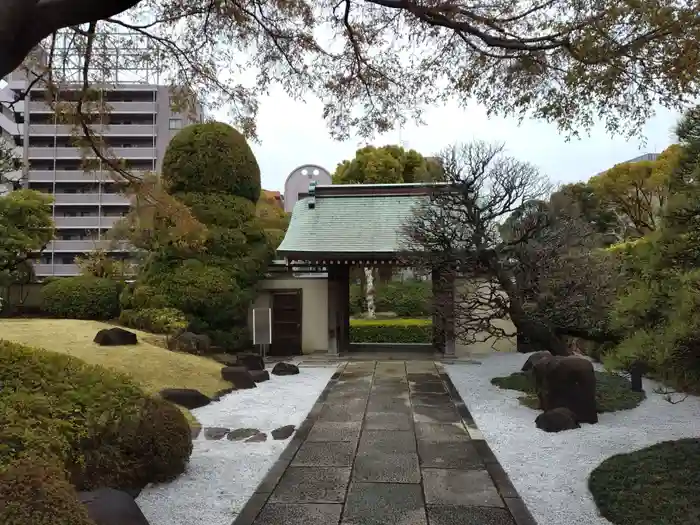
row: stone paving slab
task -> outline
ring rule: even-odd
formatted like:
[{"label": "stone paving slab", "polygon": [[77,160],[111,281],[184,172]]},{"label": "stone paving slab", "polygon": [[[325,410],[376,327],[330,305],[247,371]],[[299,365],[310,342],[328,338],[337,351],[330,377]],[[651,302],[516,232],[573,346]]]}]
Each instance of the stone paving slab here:
[{"label": "stone paving slab", "polygon": [[506,509],[475,507],[453,506],[428,506],[427,510],[429,525],[516,525],[511,515]]},{"label": "stone paving slab", "polygon": [[428,504],[467,506],[504,507],[505,505],[487,471],[483,470],[470,470],[430,469],[424,468],[422,471],[426,502]]},{"label": "stone paving slab", "polygon": [[466,405],[442,367],[431,361],[397,361],[363,361],[344,363],[333,377],[305,420],[232,525],[537,525],[478,429]]},{"label": "stone paving slab", "polygon": [[353,483],[349,490],[342,521],[342,525],[427,525],[424,501],[420,484],[363,483]]},{"label": "stone paving slab", "polygon": [[359,482],[405,483],[420,483],[421,477],[418,455],[414,453],[388,454],[374,450],[369,452],[359,453],[355,460],[353,472],[353,480]]},{"label": "stone paving slab", "polygon": [[307,525],[323,525],[336,524],[339,522],[343,507],[341,504],[280,504],[270,503],[264,507],[261,513],[254,522],[254,525],[288,525],[297,523]]},{"label": "stone paving slab", "polygon": [[350,476],[350,468],[324,467],[289,467],[284,474],[270,497],[270,501],[274,503],[343,503],[345,495]]}]

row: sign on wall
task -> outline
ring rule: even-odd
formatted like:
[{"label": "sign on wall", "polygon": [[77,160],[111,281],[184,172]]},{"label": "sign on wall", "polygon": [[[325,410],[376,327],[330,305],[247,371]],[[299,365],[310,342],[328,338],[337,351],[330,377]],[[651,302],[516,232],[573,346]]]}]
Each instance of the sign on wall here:
[{"label": "sign on wall", "polygon": [[253,308],[253,341],[254,345],[270,345],[271,343],[272,335],[271,308]]}]

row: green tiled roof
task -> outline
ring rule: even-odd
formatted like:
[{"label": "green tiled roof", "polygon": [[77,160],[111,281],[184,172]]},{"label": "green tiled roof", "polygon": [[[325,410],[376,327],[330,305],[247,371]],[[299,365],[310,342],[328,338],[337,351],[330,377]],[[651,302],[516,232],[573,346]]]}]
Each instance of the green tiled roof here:
[{"label": "green tiled roof", "polygon": [[309,208],[309,204],[314,198],[304,198],[296,203],[286,235],[278,250],[279,255],[313,253],[332,254],[340,253],[353,254],[389,254],[399,252],[405,245],[401,232],[402,227],[412,215],[417,204],[424,202],[425,196],[417,195],[357,195],[353,196],[333,196],[315,197],[315,208]]}]

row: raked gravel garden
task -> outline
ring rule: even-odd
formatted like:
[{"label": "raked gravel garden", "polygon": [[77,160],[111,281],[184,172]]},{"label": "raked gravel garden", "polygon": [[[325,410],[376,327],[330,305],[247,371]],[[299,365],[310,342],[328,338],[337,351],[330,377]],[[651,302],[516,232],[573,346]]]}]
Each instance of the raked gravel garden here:
[{"label": "raked gravel garden", "polygon": [[[333,374],[337,371],[337,365],[319,366],[301,366],[298,375],[280,376],[271,375],[270,380],[258,384],[257,388],[235,391],[223,397],[217,402],[191,411],[204,428],[193,441],[193,451],[185,473],[171,483],[146,486],[136,501],[151,525],[230,525],[291,439],[290,426],[298,427],[304,420]],[[282,428],[282,438],[274,431]]]},{"label": "raked gravel garden", "polygon": [[495,354],[480,359],[480,364],[452,364],[445,367],[460,394],[467,404],[476,423],[539,525],[606,525],[611,523],[600,515],[588,487],[589,476],[602,462],[614,455],[629,453],[664,441],[700,437],[700,398],[692,396],[676,404],[669,403],[663,395],[653,392],[660,385],[644,378],[643,386],[647,396],[636,408],[600,414],[598,424],[582,424],[581,428],[557,433],[548,433],[536,428],[534,421],[538,412],[521,404],[518,399],[523,393],[513,390],[507,390],[491,384],[491,378],[507,376],[521,369],[528,355],[518,354]]}]

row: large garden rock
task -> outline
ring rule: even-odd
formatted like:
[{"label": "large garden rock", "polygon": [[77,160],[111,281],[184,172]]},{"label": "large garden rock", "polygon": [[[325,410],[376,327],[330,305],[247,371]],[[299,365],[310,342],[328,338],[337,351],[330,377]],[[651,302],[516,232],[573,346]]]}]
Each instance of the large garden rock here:
[{"label": "large garden rock", "polygon": [[237,366],[245,366],[249,371],[258,370],[264,370],[265,366],[264,361],[262,357],[258,355],[247,353],[237,355]]},{"label": "large garden rock", "polygon": [[535,421],[537,428],[547,432],[558,432],[580,428],[575,415],[572,411],[565,407],[560,407],[545,412],[539,415]]},{"label": "large garden rock", "polygon": [[531,371],[536,363],[543,358],[547,357],[551,357],[553,355],[548,351],[538,351],[529,356],[525,363],[524,363],[520,371],[526,372]]},{"label": "large garden rock", "polygon": [[272,370],[272,374],[280,376],[294,375],[299,374],[299,369],[296,365],[289,363],[280,362],[275,365]]},{"label": "large garden rock", "polygon": [[596,407],[596,378],[592,363],[585,358],[574,356],[546,356],[534,364],[533,368],[537,392],[541,409],[546,412],[553,409],[563,407],[570,409],[575,414],[577,422],[584,423],[598,423],[598,417]]},{"label": "large garden rock", "polygon": [[246,389],[255,388],[256,386],[255,382],[249,371],[244,366],[228,366],[222,368],[221,373],[222,379],[230,382],[234,385],[236,389]]},{"label": "large garden rock", "polygon": [[100,488],[94,491],[78,493],[78,498],[86,508],[89,516],[97,525],[149,525],[149,523],[132,497],[125,492],[110,488]]},{"label": "large garden rock", "polygon": [[188,353],[196,355],[200,355],[208,353],[210,351],[211,343],[210,338],[204,334],[197,334],[186,331],[170,338],[168,342],[168,347],[170,350]]},{"label": "large garden rock", "polygon": [[249,372],[255,383],[258,383],[266,381],[270,379],[269,371],[265,370],[251,370],[253,371],[249,371]]},{"label": "large garden rock", "polygon": [[180,388],[168,388],[160,391],[160,396],[171,402],[188,409],[196,409],[207,405],[211,403],[211,399],[197,390]]},{"label": "large garden rock", "polygon": [[119,327],[115,327],[98,331],[93,341],[101,346],[110,346],[133,345],[138,343],[137,337],[134,333]]}]

